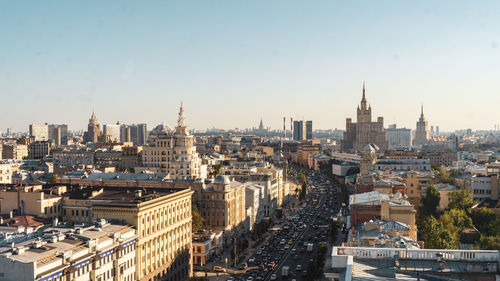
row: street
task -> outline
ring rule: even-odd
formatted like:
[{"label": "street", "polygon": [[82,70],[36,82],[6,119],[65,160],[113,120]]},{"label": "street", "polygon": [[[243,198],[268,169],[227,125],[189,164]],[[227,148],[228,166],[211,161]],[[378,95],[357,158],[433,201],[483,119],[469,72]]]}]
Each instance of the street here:
[{"label": "street", "polygon": [[[263,245],[252,252],[245,263],[240,264],[239,270],[228,270],[224,276],[218,276],[218,280],[245,280],[249,281],[288,280],[307,280],[307,271],[309,263],[314,256],[320,244],[324,243],[328,250],[336,242],[331,240],[331,235],[329,231],[329,226],[338,214],[342,204],[342,197],[338,188],[319,172],[301,171],[307,175],[308,192],[306,198],[299,203],[299,207],[284,213],[283,221],[278,228],[274,228]],[[282,276],[284,266],[290,269],[285,271],[287,276]]]}]

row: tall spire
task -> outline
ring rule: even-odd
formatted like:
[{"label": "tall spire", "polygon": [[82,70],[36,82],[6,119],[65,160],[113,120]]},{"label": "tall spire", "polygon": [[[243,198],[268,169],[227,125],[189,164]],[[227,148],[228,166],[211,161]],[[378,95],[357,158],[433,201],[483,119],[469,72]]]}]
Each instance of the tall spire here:
[{"label": "tall spire", "polygon": [[186,127],[186,125],[184,113],[183,104],[181,100],[180,110],[179,111],[178,123],[178,127]]},{"label": "tall spire", "polygon": [[425,117],[424,116],[423,109],[423,102],[421,105],[421,118]]},{"label": "tall spire", "polygon": [[365,92],[365,81],[363,81],[363,85],[362,96],[362,101],[366,101]]}]

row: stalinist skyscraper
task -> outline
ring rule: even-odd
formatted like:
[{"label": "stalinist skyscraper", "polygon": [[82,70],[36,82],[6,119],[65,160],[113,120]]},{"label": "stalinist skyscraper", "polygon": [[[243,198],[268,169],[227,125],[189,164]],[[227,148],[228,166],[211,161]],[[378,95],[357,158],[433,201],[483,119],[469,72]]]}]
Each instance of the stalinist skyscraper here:
[{"label": "stalinist skyscraper", "polygon": [[344,150],[354,150],[359,151],[369,144],[374,144],[382,150],[389,150],[389,142],[387,141],[386,134],[383,123],[383,117],[378,117],[376,122],[372,122],[371,115],[371,107],[367,102],[365,94],[365,85],[363,82],[362,98],[361,102],[357,109],[357,123],[353,123],[351,118],[346,118],[346,131],[344,132],[343,147]]},{"label": "stalinist skyscraper", "polygon": [[423,108],[423,104],[421,107],[421,114],[419,119],[416,124],[416,129],[414,141],[414,145],[417,146],[425,144],[429,139],[429,132],[428,123],[425,118],[424,115]]}]

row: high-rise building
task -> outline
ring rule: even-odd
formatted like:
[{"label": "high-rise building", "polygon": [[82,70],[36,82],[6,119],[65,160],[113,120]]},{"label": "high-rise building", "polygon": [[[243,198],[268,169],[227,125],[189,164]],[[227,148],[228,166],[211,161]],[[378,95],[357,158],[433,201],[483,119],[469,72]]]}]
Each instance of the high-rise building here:
[{"label": "high-rise building", "polygon": [[97,143],[101,134],[99,122],[94,112],[93,112],[90,119],[89,120],[88,128],[87,132],[84,133],[84,142],[87,143],[91,142],[92,143]]},{"label": "high-rise building", "polygon": [[106,124],[104,125],[103,126],[103,135],[112,142],[120,142],[121,139],[120,134],[120,125],[118,124]]},{"label": "high-rise building", "polygon": [[60,125],[52,124],[48,126],[48,136],[49,140],[52,140],[56,146],[63,145],[67,145],[68,143],[68,126],[65,124]]},{"label": "high-rise building", "polygon": [[387,139],[389,142],[391,149],[406,148],[407,148],[411,147],[412,143],[412,138],[411,129],[401,128],[397,128],[395,123],[394,125],[389,125],[389,127],[384,131],[386,131]]},{"label": "high-rise building", "polygon": [[307,121],[306,124],[306,139],[308,140],[313,139],[313,126],[312,121]]},{"label": "high-rise building", "polygon": [[49,128],[47,124],[47,123],[43,124],[30,124],[29,127],[29,132],[30,136],[35,140],[33,141],[47,141],[49,138]]},{"label": "high-rise building", "polygon": [[421,107],[421,114],[419,119],[416,124],[416,129],[415,133],[414,144],[415,146],[419,146],[425,144],[429,139],[429,134],[428,121],[425,120],[423,109],[423,104]]},{"label": "high-rise building", "polygon": [[293,140],[297,140],[297,141],[306,139],[305,138],[304,129],[304,123],[303,121],[299,121],[295,120],[297,121],[293,121]]},{"label": "high-rise building", "polygon": [[126,125],[122,124],[120,128],[120,138],[121,142],[133,142],[134,144],[135,145],[140,146],[146,144],[147,140],[147,125],[145,124],[138,124]]},{"label": "high-rise building", "polygon": [[389,150],[389,142],[387,141],[386,134],[383,123],[383,117],[378,117],[376,122],[372,122],[371,117],[371,108],[368,104],[365,95],[365,85],[363,82],[363,87],[362,98],[360,106],[358,104],[357,113],[357,122],[353,123],[351,118],[346,118],[346,131],[344,132],[343,147],[344,150],[355,150],[359,151],[369,144],[374,144],[381,150]]},{"label": "high-rise building", "polygon": [[299,121],[295,120],[297,121],[293,121],[293,139],[299,141],[301,140],[312,139],[312,121]]}]

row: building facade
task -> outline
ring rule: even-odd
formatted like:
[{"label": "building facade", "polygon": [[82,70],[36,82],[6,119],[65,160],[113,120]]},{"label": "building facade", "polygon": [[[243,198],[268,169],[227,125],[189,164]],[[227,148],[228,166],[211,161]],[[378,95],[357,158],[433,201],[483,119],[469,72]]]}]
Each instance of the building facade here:
[{"label": "building facade", "polygon": [[193,135],[188,131],[185,119],[183,106],[181,104],[177,126],[174,132],[158,136],[152,140],[152,144],[143,147],[142,154],[142,160],[143,170],[150,170],[168,174],[171,179],[193,179],[200,178],[207,173],[202,170],[207,168],[201,164],[201,159],[196,151],[195,140]]},{"label": "building facade", "polygon": [[368,105],[365,95],[365,86],[363,82],[363,93],[361,103],[357,110],[357,122],[353,123],[351,118],[346,118],[346,131],[344,132],[343,145],[343,150],[352,150],[359,151],[367,145],[370,144],[375,144],[382,150],[388,150],[390,146],[386,136],[383,121],[383,117],[378,117],[376,122],[372,122],[371,110],[371,106]]},{"label": "building facade", "polygon": [[389,124],[389,128],[386,129],[387,141],[388,139],[391,149],[403,149],[410,148],[412,145],[412,138],[411,129],[401,128],[396,128],[396,124],[390,125]]},{"label": "building facade", "polygon": [[89,120],[88,128],[87,132],[84,133],[84,143],[97,143],[101,134],[101,132],[99,122],[94,112],[93,112],[90,119]]},{"label": "building facade", "polygon": [[414,144],[415,146],[419,146],[423,145],[427,143],[429,139],[429,134],[428,121],[425,119],[423,110],[423,106],[422,104],[421,110],[421,114],[419,119],[416,124],[416,129],[415,133]]},{"label": "building facade", "polygon": [[102,281],[113,281],[117,280],[128,281],[136,280],[135,264],[136,258],[136,237],[135,230],[128,226],[110,224],[101,220],[94,225],[83,228],[61,228],[55,227],[45,230],[42,235],[36,234],[13,247],[0,247],[0,264],[1,280],[32,281],[85,281],[89,280]]},{"label": "building facade", "polygon": [[174,281],[187,280],[192,274],[192,236],[191,197],[194,192],[188,189],[180,190],[171,190],[167,192],[149,192],[119,188],[112,190],[86,188],[71,194],[63,199],[63,215],[66,221],[77,223],[88,223],[96,219],[118,220],[135,227],[138,235],[137,241],[136,280],[168,280]]}]

